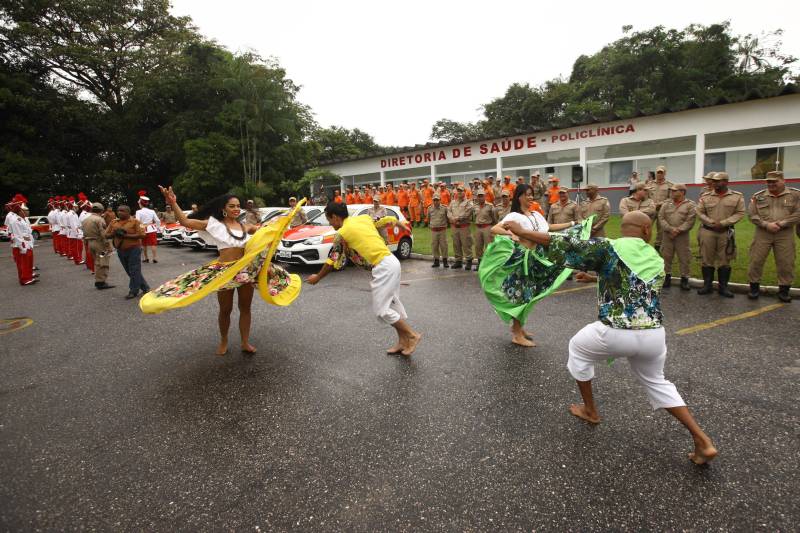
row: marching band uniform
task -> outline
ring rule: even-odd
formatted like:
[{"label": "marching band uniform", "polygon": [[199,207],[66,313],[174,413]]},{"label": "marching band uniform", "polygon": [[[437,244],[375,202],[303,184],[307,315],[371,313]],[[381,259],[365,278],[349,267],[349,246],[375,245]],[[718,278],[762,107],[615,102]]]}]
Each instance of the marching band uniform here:
[{"label": "marching band uniform", "polygon": [[34,284],[38,279],[34,277],[33,270],[33,239],[30,225],[27,220],[19,214],[27,201],[21,194],[17,194],[7,205],[10,211],[6,218],[9,235],[11,239],[12,253],[17,268],[19,283],[24,286]]},{"label": "marching band uniform", "polygon": [[58,242],[56,236],[59,229],[56,216],[55,199],[50,197],[47,204],[50,209],[47,216],[48,222],[50,226],[50,233],[51,231],[53,249],[56,254],[58,254]]},{"label": "marching band uniform", "polygon": [[[142,225],[145,229],[145,237],[141,243],[146,253],[147,247],[157,247],[157,232],[161,225],[160,221],[155,211],[148,207],[150,199],[146,195],[145,190],[138,191],[139,198],[138,202],[140,209],[135,212],[135,217]],[[150,262],[145,252],[145,262]],[[153,262],[157,263],[154,250]]]}]

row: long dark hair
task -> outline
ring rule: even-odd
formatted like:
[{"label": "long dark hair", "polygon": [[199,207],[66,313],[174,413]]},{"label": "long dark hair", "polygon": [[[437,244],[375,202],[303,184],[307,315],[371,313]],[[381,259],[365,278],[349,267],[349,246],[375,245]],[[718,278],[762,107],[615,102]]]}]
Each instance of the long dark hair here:
[{"label": "long dark hair", "polygon": [[527,208],[524,213],[521,206],[520,198],[524,196],[527,192],[530,186],[526,184],[520,184],[516,186],[511,204],[510,210],[517,213],[524,214],[529,210]]},{"label": "long dark hair", "polygon": [[224,194],[211,200],[198,209],[196,213],[189,214],[187,218],[194,219],[205,220],[212,216],[217,220],[222,221],[224,217],[223,213],[223,209],[232,198],[240,199],[237,195],[231,194]]}]

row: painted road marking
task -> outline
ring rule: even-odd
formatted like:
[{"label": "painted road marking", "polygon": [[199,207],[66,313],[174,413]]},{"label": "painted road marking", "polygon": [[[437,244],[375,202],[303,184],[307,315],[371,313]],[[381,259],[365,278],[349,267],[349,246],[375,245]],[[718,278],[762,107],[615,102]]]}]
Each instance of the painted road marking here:
[{"label": "painted road marking", "polygon": [[25,317],[18,317],[20,318],[0,319],[0,335],[2,335],[13,332],[18,331],[27,327],[33,324],[33,320],[29,318]]},{"label": "painted road marking", "polygon": [[676,335],[685,335],[724,325],[741,320],[754,317],[785,306],[786,304],[781,303],[770,305],[751,311],[718,319],[714,321],[700,324],[676,331]]}]

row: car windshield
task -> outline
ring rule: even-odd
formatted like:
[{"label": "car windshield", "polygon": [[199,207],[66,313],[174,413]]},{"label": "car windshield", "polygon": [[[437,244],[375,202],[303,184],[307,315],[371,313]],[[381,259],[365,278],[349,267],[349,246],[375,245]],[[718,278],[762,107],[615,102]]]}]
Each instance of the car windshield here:
[{"label": "car windshield", "polygon": [[[325,215],[324,211],[321,211],[318,215],[311,217],[307,223],[308,225],[321,226],[330,226],[330,223]],[[353,216],[357,214],[357,209],[348,207],[348,216]]]}]

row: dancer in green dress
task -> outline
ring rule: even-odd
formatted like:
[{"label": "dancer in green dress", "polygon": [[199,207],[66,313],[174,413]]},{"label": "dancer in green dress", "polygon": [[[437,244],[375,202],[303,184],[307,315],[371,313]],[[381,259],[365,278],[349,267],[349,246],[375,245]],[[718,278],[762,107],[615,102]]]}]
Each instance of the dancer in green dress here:
[{"label": "dancer in green dress", "polygon": [[515,189],[510,212],[491,229],[496,236],[487,248],[479,268],[479,280],[488,300],[503,321],[511,324],[512,342],[525,347],[535,347],[531,334],[523,328],[528,316],[536,302],[554,291],[568,278],[572,271],[564,267],[562,258],[552,257],[547,247],[539,246],[516,235],[504,226],[509,222],[516,222],[528,230],[543,232],[565,230],[572,235],[585,239],[589,237],[591,229],[591,217],[580,224],[576,222],[549,225],[541,214],[530,209],[533,198],[532,188],[523,183]]}]

